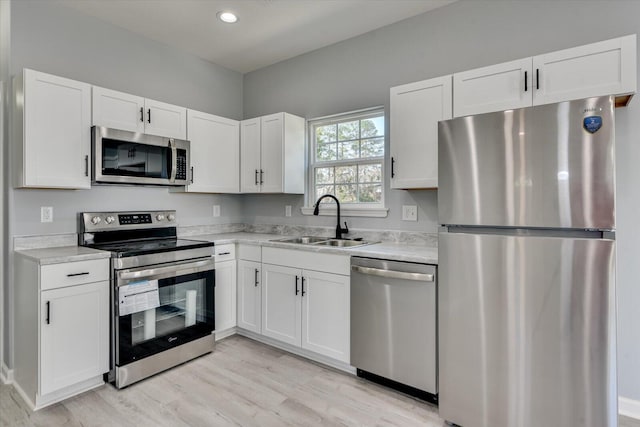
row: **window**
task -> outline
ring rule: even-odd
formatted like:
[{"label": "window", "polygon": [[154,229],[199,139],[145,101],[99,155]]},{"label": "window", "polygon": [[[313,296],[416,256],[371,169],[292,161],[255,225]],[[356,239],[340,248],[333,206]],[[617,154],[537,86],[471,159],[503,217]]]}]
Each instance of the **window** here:
[{"label": "window", "polygon": [[380,108],[370,110],[344,114],[309,121],[309,127],[311,144],[309,204],[313,205],[318,198],[326,194],[332,194],[339,199],[343,208],[354,208],[359,211],[384,208],[384,189],[383,176],[385,129],[384,110]]}]

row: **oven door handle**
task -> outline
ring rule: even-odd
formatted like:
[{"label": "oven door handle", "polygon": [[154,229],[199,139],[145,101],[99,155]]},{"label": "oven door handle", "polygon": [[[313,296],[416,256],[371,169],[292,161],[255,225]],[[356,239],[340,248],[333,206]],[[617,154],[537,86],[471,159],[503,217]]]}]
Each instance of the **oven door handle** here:
[{"label": "oven door handle", "polygon": [[201,272],[210,270],[214,270],[215,262],[213,258],[194,262],[192,261],[184,263],[175,263],[170,265],[150,268],[142,268],[122,270],[117,272],[118,286],[121,286],[127,283],[120,283],[123,281],[129,281],[137,279],[146,279],[151,280],[177,276]]}]

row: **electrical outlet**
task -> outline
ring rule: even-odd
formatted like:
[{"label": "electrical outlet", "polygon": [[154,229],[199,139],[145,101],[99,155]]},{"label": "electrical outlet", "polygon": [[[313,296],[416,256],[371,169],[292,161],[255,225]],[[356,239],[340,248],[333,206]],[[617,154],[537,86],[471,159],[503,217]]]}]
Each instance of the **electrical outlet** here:
[{"label": "electrical outlet", "polygon": [[417,206],[415,205],[403,205],[402,210],[402,220],[405,221],[417,221]]},{"label": "electrical outlet", "polygon": [[292,213],[292,206],[290,205],[286,205],[285,208],[285,216],[287,217],[291,217]]},{"label": "electrical outlet", "polygon": [[221,210],[220,205],[213,205],[213,216],[216,217],[220,217],[221,214]]},{"label": "electrical outlet", "polygon": [[53,207],[41,207],[41,223],[49,223],[53,222]]}]

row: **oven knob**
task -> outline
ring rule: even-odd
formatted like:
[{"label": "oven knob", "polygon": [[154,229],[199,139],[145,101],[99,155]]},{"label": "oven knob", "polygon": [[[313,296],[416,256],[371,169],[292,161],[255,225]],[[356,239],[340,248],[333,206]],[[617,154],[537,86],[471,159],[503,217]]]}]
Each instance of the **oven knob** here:
[{"label": "oven knob", "polygon": [[168,221],[174,221],[175,219],[175,215],[171,214],[170,213],[167,217]]},{"label": "oven knob", "polygon": [[96,225],[100,223],[101,222],[101,218],[97,216],[95,216],[91,218],[91,223],[94,225]]},{"label": "oven knob", "polygon": [[162,214],[158,214],[156,217],[157,220],[160,221],[164,220],[165,218],[166,217]]},{"label": "oven knob", "polygon": [[115,220],[116,219],[112,216],[109,216],[105,218],[105,222],[108,224],[110,224],[114,222]]}]

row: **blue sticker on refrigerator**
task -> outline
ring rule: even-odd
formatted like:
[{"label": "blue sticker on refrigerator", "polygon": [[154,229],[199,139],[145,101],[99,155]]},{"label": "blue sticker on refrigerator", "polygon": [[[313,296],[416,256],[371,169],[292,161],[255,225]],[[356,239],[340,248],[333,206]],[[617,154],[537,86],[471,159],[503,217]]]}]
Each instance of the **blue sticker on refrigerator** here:
[{"label": "blue sticker on refrigerator", "polygon": [[583,119],[583,125],[584,129],[593,134],[599,130],[601,128],[602,124],[602,117],[600,116],[588,116]]}]

